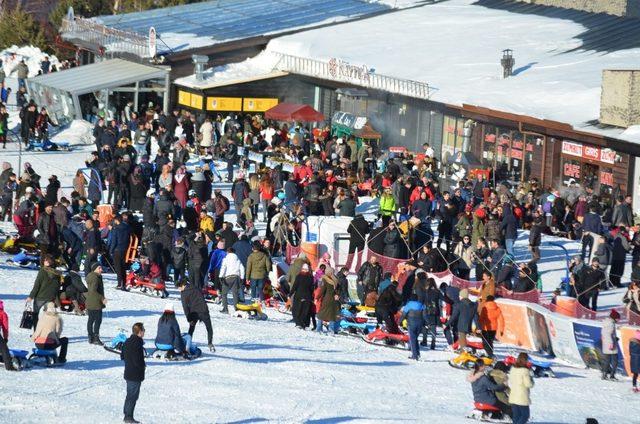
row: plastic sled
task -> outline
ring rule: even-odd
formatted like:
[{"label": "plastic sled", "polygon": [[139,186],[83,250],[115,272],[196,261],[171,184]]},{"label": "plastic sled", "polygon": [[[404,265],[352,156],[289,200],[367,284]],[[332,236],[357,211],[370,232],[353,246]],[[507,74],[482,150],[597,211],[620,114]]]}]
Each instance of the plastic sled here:
[{"label": "plastic sled", "polygon": [[[545,377],[555,378],[555,374],[551,367],[552,363],[548,361],[544,361],[534,358],[530,358],[526,366],[533,371],[534,376],[538,378]],[[505,365],[511,366],[515,364],[516,360],[515,356],[509,355],[504,359]]]},{"label": "plastic sled", "polygon": [[161,279],[155,279],[151,280],[139,276],[133,272],[127,274],[125,285],[127,290],[153,297],[167,298],[168,295],[165,282]]},{"label": "plastic sled", "polygon": [[219,304],[221,300],[218,291],[212,287],[206,287],[203,291],[203,293],[204,297],[207,302],[212,303]]},{"label": "plastic sled", "polygon": [[20,267],[34,269],[38,269],[40,265],[40,255],[33,255],[28,253],[24,250],[22,250],[16,254],[11,258],[7,260],[7,263],[15,265]]},{"label": "plastic sled", "polygon": [[180,353],[176,353],[172,345],[158,344],[156,342],[156,350],[150,356],[156,359],[162,359],[168,361],[172,361],[191,360],[199,358],[202,354],[201,350],[192,343],[191,350],[189,356]]},{"label": "plastic sled", "polygon": [[239,317],[257,320],[266,320],[268,319],[267,315],[263,313],[261,305],[258,301],[250,304],[243,304],[239,303],[235,305],[236,312],[235,315]]},{"label": "plastic sled", "polygon": [[[122,348],[127,339],[127,332],[123,329],[119,329],[119,333],[108,342],[103,345],[104,349],[110,352],[118,354],[122,353]],[[144,353],[145,357],[149,356],[147,351],[148,350],[144,349]]]},{"label": "plastic sled", "polygon": [[353,335],[366,335],[371,332],[375,331],[376,327],[375,325],[364,323],[355,322],[343,319],[339,321],[340,330],[340,334]]},{"label": "plastic sled", "polygon": [[48,349],[32,348],[32,354],[28,358],[30,365],[34,365],[50,367],[54,366],[63,365],[58,362],[58,357],[56,349],[46,350]]},{"label": "plastic sled", "polygon": [[471,351],[463,350],[459,355],[449,360],[449,365],[455,368],[467,370],[473,369],[477,361],[482,361],[485,365],[489,366],[493,365],[494,360],[486,356],[482,356],[475,353]]},{"label": "plastic sled", "polygon": [[478,402],[474,402],[474,409],[466,416],[469,418],[484,422],[507,423],[512,423],[511,419],[503,414],[498,407],[488,404]]},{"label": "plastic sled", "polygon": [[[18,370],[22,370],[30,366],[28,359],[29,352],[24,350],[8,349],[11,357],[11,361],[14,367]],[[2,363],[2,359],[0,356],[0,363]]]},{"label": "plastic sled", "polygon": [[379,328],[367,334],[362,336],[363,340],[367,343],[387,347],[405,350],[409,349],[409,336],[406,334],[395,334],[389,333]]}]

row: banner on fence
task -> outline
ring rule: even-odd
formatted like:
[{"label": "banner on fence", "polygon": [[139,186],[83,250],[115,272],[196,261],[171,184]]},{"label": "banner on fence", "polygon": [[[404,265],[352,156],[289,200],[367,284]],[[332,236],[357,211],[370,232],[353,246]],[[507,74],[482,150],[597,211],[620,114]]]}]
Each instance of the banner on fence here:
[{"label": "banner on fence", "polygon": [[550,355],[553,354],[553,350],[547,322],[545,317],[547,310],[537,305],[527,305],[527,315],[531,331],[534,348],[534,350]]},{"label": "banner on fence", "polygon": [[498,335],[498,340],[503,343],[512,345],[527,350],[534,350],[534,345],[529,324],[527,309],[526,304],[520,303],[516,303],[512,301],[503,299],[496,299],[501,310],[505,324],[504,334],[502,336]]},{"label": "banner on fence", "polygon": [[624,359],[624,368],[627,374],[627,375],[631,375],[630,362],[630,358],[629,345],[630,341],[634,338],[639,329],[638,327],[630,327],[627,326],[619,328],[619,347]]},{"label": "banner on fence", "polygon": [[[590,368],[600,370],[603,359],[601,336],[602,327],[602,323],[595,321],[587,323],[587,322],[573,322],[576,343],[581,357],[584,363]],[[619,348],[618,359],[618,367],[620,371],[625,372],[624,367],[624,359]]]},{"label": "banner on fence", "polygon": [[545,317],[554,355],[558,358],[574,364],[581,364],[582,360],[575,339],[574,334],[573,321],[569,318],[553,313],[546,313]]}]

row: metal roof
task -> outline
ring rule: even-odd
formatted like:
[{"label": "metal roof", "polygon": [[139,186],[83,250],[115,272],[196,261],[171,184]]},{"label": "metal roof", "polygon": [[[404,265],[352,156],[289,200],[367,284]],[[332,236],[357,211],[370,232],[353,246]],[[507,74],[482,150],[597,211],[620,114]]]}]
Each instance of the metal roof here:
[{"label": "metal roof", "polygon": [[[177,51],[205,45],[212,45],[225,40],[241,39],[268,34],[281,33],[301,28],[368,16],[393,9],[384,3],[370,2],[366,0],[217,0],[132,13],[96,17],[96,21],[110,28],[147,35],[150,27],[154,27],[158,34],[158,51]],[[205,37],[210,40],[189,40],[182,42],[175,34],[180,34],[198,38]],[[165,34],[173,34],[172,41],[162,41]]]},{"label": "metal roof", "polygon": [[30,78],[27,83],[54,88],[74,94],[79,95],[111,87],[117,87],[139,81],[158,78],[164,78],[169,72],[168,68],[157,67],[141,64],[120,59],[113,59],[105,61]]}]

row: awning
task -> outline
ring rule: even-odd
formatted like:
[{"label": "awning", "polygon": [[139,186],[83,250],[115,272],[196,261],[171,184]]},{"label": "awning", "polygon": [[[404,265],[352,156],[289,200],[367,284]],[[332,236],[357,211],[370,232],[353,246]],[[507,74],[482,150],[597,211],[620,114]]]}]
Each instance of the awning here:
[{"label": "awning", "polygon": [[140,81],[165,77],[169,72],[169,67],[157,67],[141,64],[120,59],[113,59],[47,74],[28,79],[29,85],[38,85],[44,87],[48,87],[67,92],[73,95],[80,95],[101,90],[107,88],[114,88]]},{"label": "awning", "polygon": [[312,122],[317,122],[324,121],[325,119],[324,115],[311,107],[312,106],[301,104],[281,103],[264,112],[267,119],[272,119],[278,121],[289,121]]}]

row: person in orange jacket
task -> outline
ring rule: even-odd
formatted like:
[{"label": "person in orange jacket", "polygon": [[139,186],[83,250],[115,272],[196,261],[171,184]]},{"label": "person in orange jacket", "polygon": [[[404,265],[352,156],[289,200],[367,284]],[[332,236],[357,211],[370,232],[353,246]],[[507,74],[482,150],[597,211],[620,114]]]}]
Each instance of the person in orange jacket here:
[{"label": "person in orange jacket", "polygon": [[493,357],[493,349],[494,339],[498,333],[501,337],[504,332],[504,319],[501,311],[493,295],[488,295],[484,303],[483,307],[480,311],[479,318],[479,323],[481,331],[483,345],[486,352],[489,357]]}]

